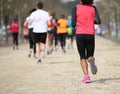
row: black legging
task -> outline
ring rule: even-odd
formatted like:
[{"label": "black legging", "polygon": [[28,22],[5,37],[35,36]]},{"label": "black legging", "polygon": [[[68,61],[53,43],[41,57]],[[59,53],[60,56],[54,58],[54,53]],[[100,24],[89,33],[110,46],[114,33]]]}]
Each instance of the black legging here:
[{"label": "black legging", "polygon": [[33,28],[29,29],[29,45],[31,50],[33,48],[35,54],[36,52],[36,46],[34,40],[33,32]]},{"label": "black legging", "polygon": [[61,46],[61,47],[63,50],[66,45],[66,33],[61,33],[63,34],[59,34],[59,38]]},{"label": "black legging", "polygon": [[13,39],[13,44],[17,46],[18,46],[18,32],[14,32],[16,33],[12,33]]},{"label": "black legging", "polygon": [[55,43],[54,41],[55,48],[58,44],[58,35],[56,29],[54,29],[54,39]]},{"label": "black legging", "polygon": [[81,59],[87,59],[92,56],[94,56],[95,42],[95,40],[94,35],[84,34],[77,34],[76,36],[77,48]]}]

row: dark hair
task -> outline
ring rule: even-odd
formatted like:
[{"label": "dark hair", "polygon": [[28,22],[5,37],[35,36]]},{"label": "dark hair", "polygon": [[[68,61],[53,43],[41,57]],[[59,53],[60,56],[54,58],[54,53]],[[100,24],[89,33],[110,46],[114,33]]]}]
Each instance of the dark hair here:
[{"label": "dark hair", "polygon": [[29,12],[30,14],[35,11],[37,10],[34,8]]},{"label": "dark hair", "polygon": [[90,5],[93,4],[93,0],[81,0],[82,4]]},{"label": "dark hair", "polygon": [[65,15],[63,14],[62,13],[61,18],[65,18]]},{"label": "dark hair", "polygon": [[53,11],[51,14],[54,19],[56,16],[56,15]]},{"label": "dark hair", "polygon": [[14,18],[14,22],[17,22],[18,20],[18,16],[17,14]]},{"label": "dark hair", "polygon": [[38,8],[41,9],[43,8],[43,3],[42,2],[38,2],[37,5]]}]

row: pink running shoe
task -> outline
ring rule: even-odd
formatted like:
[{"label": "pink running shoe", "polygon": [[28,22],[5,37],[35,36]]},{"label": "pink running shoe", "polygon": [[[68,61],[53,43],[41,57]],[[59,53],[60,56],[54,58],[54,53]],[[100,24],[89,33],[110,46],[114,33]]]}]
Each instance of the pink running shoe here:
[{"label": "pink running shoe", "polygon": [[87,77],[86,75],[82,81],[84,83],[90,83],[91,81],[90,80],[90,76],[87,75]]}]

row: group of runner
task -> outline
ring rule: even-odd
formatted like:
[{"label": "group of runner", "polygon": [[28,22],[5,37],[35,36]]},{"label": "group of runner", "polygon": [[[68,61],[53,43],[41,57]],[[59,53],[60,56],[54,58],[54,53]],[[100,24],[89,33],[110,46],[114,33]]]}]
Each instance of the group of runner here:
[{"label": "group of runner", "polygon": [[[62,14],[60,18],[57,19],[54,13],[50,11],[48,12],[42,9],[43,7],[42,1],[37,4],[37,9],[33,8],[30,12],[24,23],[24,28],[28,28],[29,32],[28,37],[29,41],[30,49],[28,56],[31,57],[32,54],[38,60],[37,63],[41,63],[42,61],[41,62],[42,57],[45,57],[46,52],[48,56],[50,54],[54,51],[52,50],[57,50],[59,44],[61,46],[62,52],[66,53],[66,38],[68,38],[69,39],[71,43],[69,44],[69,48],[70,48],[70,44],[72,45],[73,39],[72,21],[71,16],[68,17],[68,19],[66,19],[64,14]],[[72,47],[74,46],[71,46]]]},{"label": "group of runner", "polygon": [[[95,64],[94,52],[95,48],[95,29],[94,24],[100,24],[101,22],[101,20],[98,12],[96,7],[93,4],[93,0],[80,0],[82,4],[78,4],[73,8],[72,13],[72,20],[70,15],[69,18],[68,16],[69,20],[65,19],[65,15],[60,15],[62,16],[58,19],[56,19],[55,14],[50,12],[48,12],[42,9],[43,7],[42,1],[37,4],[37,9],[31,12],[30,13],[29,17],[27,17],[25,23],[24,22],[24,27],[28,26],[29,30],[29,34],[31,38],[32,39],[28,39],[31,41],[30,44],[30,52],[29,56],[30,58],[33,49],[34,47],[34,55],[37,59],[37,63],[41,63],[41,51],[43,56],[45,55],[45,50],[47,50],[47,53],[48,55],[52,53],[53,47],[53,37],[55,41],[55,47],[57,47],[58,41],[58,37],[59,39],[60,45],[63,52],[65,53],[66,51],[66,36],[68,33],[69,37],[67,38],[71,38],[71,40],[70,44],[72,45],[73,41],[73,32],[75,27],[76,42],[78,51],[80,58],[80,62],[84,75],[82,82],[87,83],[91,82],[90,77],[88,70],[88,62],[90,65],[92,74],[96,74],[97,72],[97,67]],[[69,49],[69,46],[68,47]]]}]

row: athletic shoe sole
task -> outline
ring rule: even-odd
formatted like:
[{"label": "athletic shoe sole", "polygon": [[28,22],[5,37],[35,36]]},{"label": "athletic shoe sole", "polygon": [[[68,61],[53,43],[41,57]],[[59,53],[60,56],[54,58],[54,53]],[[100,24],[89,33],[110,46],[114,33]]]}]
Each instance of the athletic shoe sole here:
[{"label": "athletic shoe sole", "polygon": [[90,83],[92,81],[89,80],[85,80],[87,81],[81,81],[84,83]]},{"label": "athletic shoe sole", "polygon": [[97,66],[95,64],[95,59],[91,59],[89,62],[91,67],[91,70],[92,74],[96,74],[97,72]]}]

